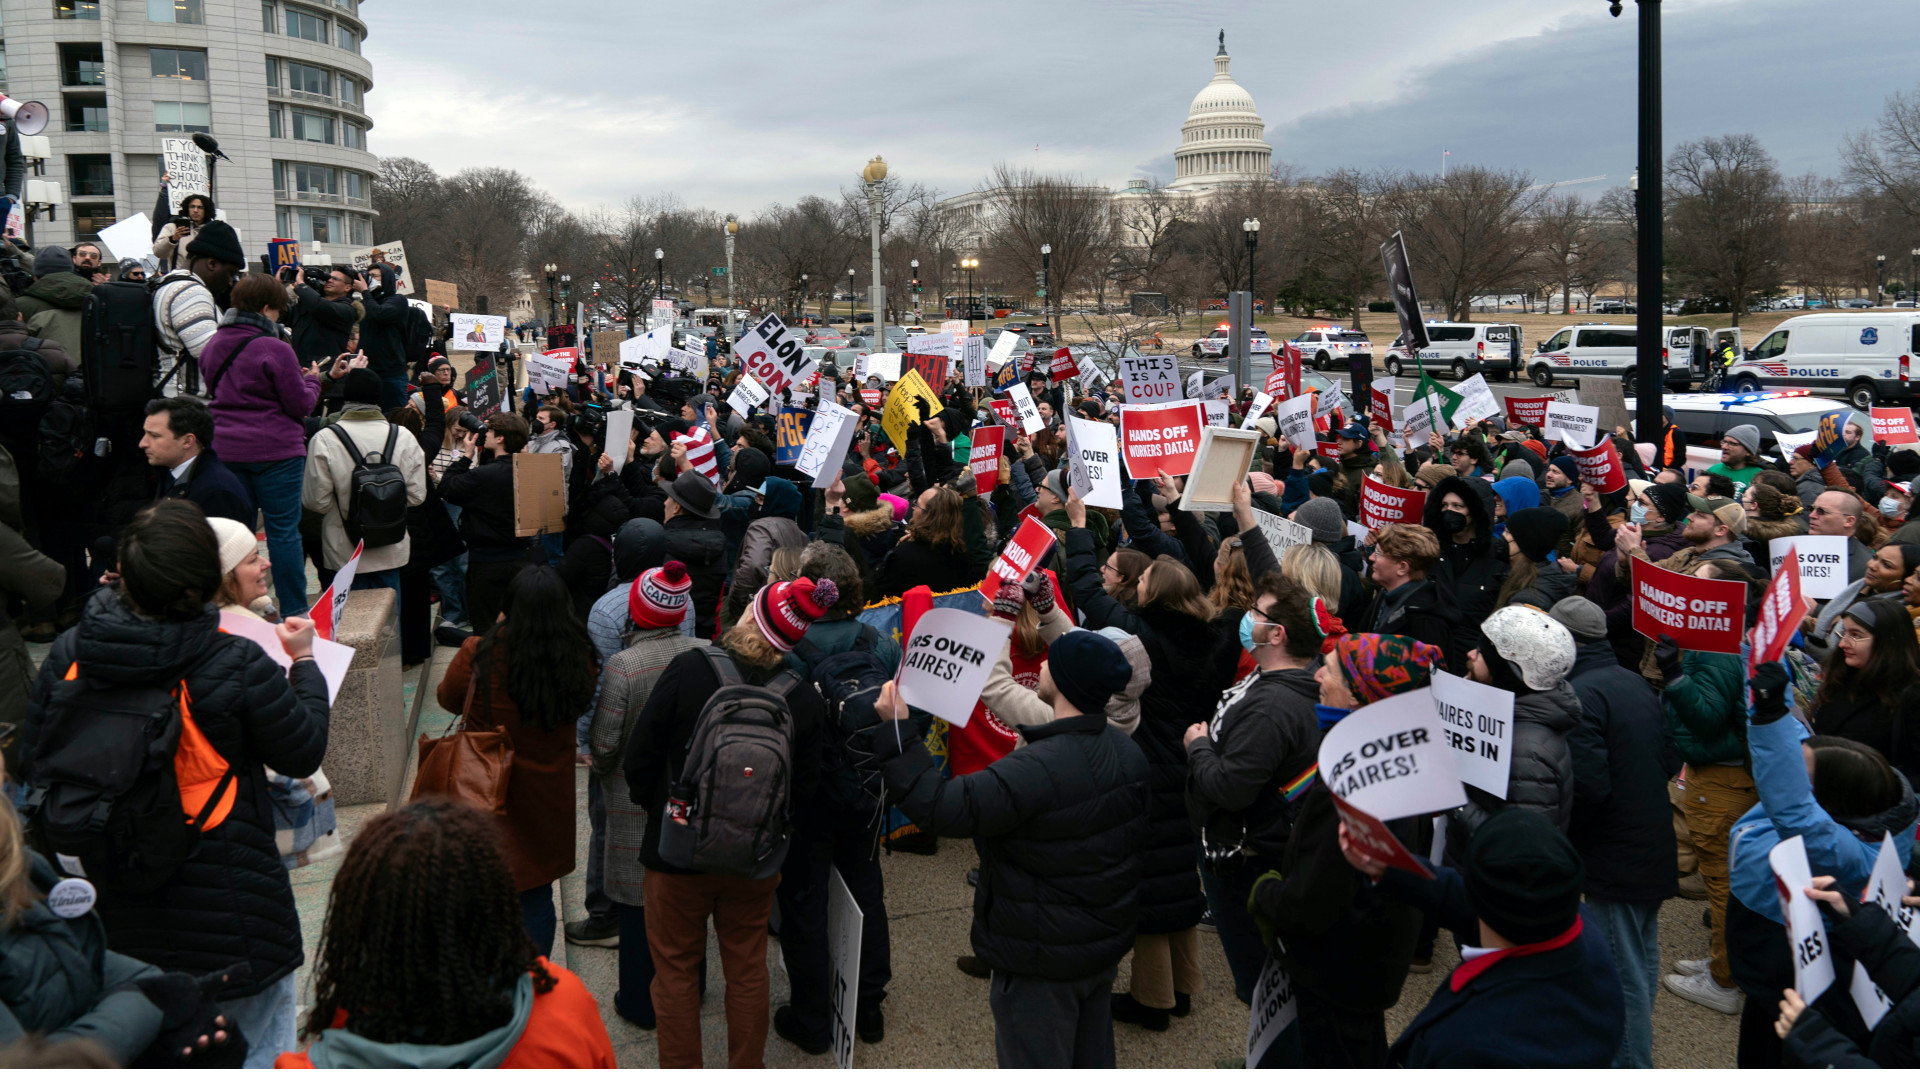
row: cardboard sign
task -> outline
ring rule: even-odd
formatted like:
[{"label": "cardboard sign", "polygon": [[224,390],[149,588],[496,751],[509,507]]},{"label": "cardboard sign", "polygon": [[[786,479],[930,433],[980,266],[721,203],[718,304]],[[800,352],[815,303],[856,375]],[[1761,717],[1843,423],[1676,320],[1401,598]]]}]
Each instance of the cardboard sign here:
[{"label": "cardboard sign", "polygon": [[1920,443],[1920,433],[1916,432],[1912,410],[1906,407],[1873,407],[1871,413],[1872,437],[1874,441],[1898,446]]},{"label": "cardboard sign", "polygon": [[1369,474],[1364,477],[1360,501],[1360,523],[1368,529],[1378,529],[1391,524],[1420,524],[1423,516],[1426,493],[1415,489],[1402,489],[1385,484]]},{"label": "cardboard sign", "polygon": [[776,417],[775,430],[776,452],[773,464],[791,466],[797,462],[812,422],[813,410],[803,407],[783,406]]},{"label": "cardboard sign", "polygon": [[1067,348],[1057,348],[1053,355],[1050,370],[1050,379],[1052,383],[1060,383],[1079,376],[1080,368]]},{"label": "cardboard sign", "polygon": [[1209,426],[1202,430],[1200,445],[1190,474],[1181,494],[1179,505],[1182,510],[1221,511],[1231,510],[1233,493],[1244,484],[1263,437],[1257,432]]},{"label": "cardboard sign", "polygon": [[[1749,674],[1757,670],[1760,665],[1777,661],[1810,609],[1810,605],[1803,592],[1802,563],[1791,541],[1783,556],[1773,558],[1774,576],[1757,614],[1756,623],[1750,635]],[[1802,536],[1784,539],[1804,540],[1809,538]]]},{"label": "cardboard sign", "polygon": [[1178,374],[1178,360],[1170,355],[1124,356],[1118,359],[1125,399],[1127,405],[1152,405],[1180,401],[1184,397]]},{"label": "cardboard sign", "polygon": [[902,371],[916,371],[930,387],[939,388],[945,385],[952,360],[943,353],[922,353],[909,350],[902,356]]},{"label": "cardboard sign", "polygon": [[1269,953],[1253,992],[1245,1056],[1248,1069],[1256,1068],[1274,1041],[1298,1017],[1298,1003],[1281,958],[1284,948],[1277,939],[1274,951]]},{"label": "cardboard sign", "polygon": [[1007,581],[1022,582],[1037,564],[1051,551],[1056,539],[1052,530],[1036,516],[1023,520],[1003,549],[995,556],[979,590],[990,599],[995,598],[1002,583]]},{"label": "cardboard sign", "polygon": [[587,340],[589,348],[588,357],[592,362],[610,364],[617,361],[620,347],[627,337],[623,330],[599,330],[593,332]]},{"label": "cardboard sign", "polygon": [[[161,140],[163,169],[169,177],[166,186],[170,214],[180,216],[182,203],[187,196],[194,194],[209,196],[211,191],[207,165],[207,155],[197,147],[190,138],[168,138]],[[151,242],[147,254],[151,254]]]},{"label": "cardboard sign", "polygon": [[1029,435],[1037,433],[1046,427],[1038,412],[1037,406],[1030,392],[1024,383],[1016,383],[1009,389],[1009,398],[1014,406],[1023,429]]},{"label": "cardboard sign", "polygon": [[353,553],[337,571],[328,587],[315,602],[308,614],[314,623],[315,636],[329,641],[334,640],[357,569],[358,562],[364,550],[364,541],[357,542]]},{"label": "cardboard sign", "polygon": [[908,371],[895,382],[884,403],[882,410],[882,427],[894,447],[904,453],[907,441],[908,425],[920,422],[920,414],[914,403],[921,400],[928,403],[930,415],[938,413],[943,408],[938,398],[916,371]]},{"label": "cardboard sign", "polygon": [[1445,742],[1454,755],[1454,761],[1460,780],[1503,800],[1507,797],[1511,768],[1513,729],[1512,715],[1515,695],[1510,691],[1478,683],[1437,669],[1432,672],[1432,691]]},{"label": "cardboard sign", "polygon": [[936,607],[922,615],[906,640],[898,686],[900,700],[947,720],[953,727],[965,727],[1013,627],[1010,623],[958,609]]},{"label": "cardboard sign", "polygon": [[1832,957],[1820,912],[1820,904],[1804,893],[1812,881],[1804,837],[1797,834],[1778,842],[1767,854],[1779,896],[1795,973],[1795,988],[1805,1002],[1811,1004],[1836,981]]},{"label": "cardboard sign", "polygon": [[368,269],[376,263],[385,263],[393,267],[397,275],[394,287],[401,294],[410,295],[415,291],[403,242],[396,241],[350,251],[349,259],[356,272],[365,275]]},{"label": "cardboard sign", "polygon": [[1302,446],[1313,441],[1315,436],[1313,424],[1313,400],[1311,395],[1301,395],[1280,403],[1275,409],[1276,433],[1294,446]]},{"label": "cardboard sign", "polygon": [[770,392],[750,376],[743,375],[727,398],[730,408],[743,417],[751,414],[753,410],[762,406],[771,398]]},{"label": "cardboard sign", "polygon": [[427,300],[430,305],[452,309],[460,305],[458,284],[430,279],[422,279]]},{"label": "cardboard sign", "polygon": [[1265,413],[1274,400],[1273,396],[1263,391],[1257,391],[1241,425],[1242,429],[1251,429],[1255,427],[1257,422]]},{"label": "cardboard sign", "polygon": [[1112,425],[1071,415],[1068,419],[1072,489],[1090,507],[1120,509],[1121,503],[1118,433]]},{"label": "cardboard sign", "polygon": [[511,455],[513,478],[513,495],[515,536],[523,537],[564,530],[566,506],[566,487],[561,455],[548,453],[516,453]]},{"label": "cardboard sign", "polygon": [[1004,398],[997,398],[989,401],[988,406],[998,420],[1004,425],[1011,427],[1020,425],[1020,415],[1019,411],[1012,401]]},{"label": "cardboard sign", "polygon": [[817,368],[817,362],[808,354],[799,337],[795,336],[777,314],[769,313],[744,332],[734,347],[734,354],[740,358],[745,371],[774,393],[781,393],[806,382]]},{"label": "cardboard sign", "polygon": [[1590,485],[1600,494],[1607,494],[1624,488],[1627,483],[1627,478],[1616,447],[1612,439],[1602,439],[1598,445],[1590,449],[1571,449],[1570,453],[1579,467],[1579,482]]},{"label": "cardboard sign", "polygon": [[994,490],[997,485],[1000,458],[1007,427],[1000,425],[975,427],[971,433],[971,441],[969,455],[969,470],[975,480],[977,492],[984,495]]},{"label": "cardboard sign", "polygon": [[1644,559],[1632,560],[1633,629],[1656,642],[1662,633],[1672,636],[1682,649],[1716,653],[1739,654],[1743,640],[1746,585],[1739,581],[1697,578],[1657,567]]},{"label": "cardboard sign", "polygon": [[1547,439],[1565,441],[1570,447],[1585,448],[1594,446],[1600,439],[1600,409],[1596,406],[1585,406],[1554,401],[1547,408],[1543,432]]},{"label": "cardboard sign", "polygon": [[452,327],[451,344],[455,347],[475,351],[489,351],[497,349],[505,340],[507,319],[503,316],[497,316],[461,313],[450,313]]},{"label": "cardboard sign", "polygon": [[861,956],[864,916],[837,868],[830,869],[828,888],[827,941],[832,970],[831,1005],[832,1018],[831,1039],[836,1068],[852,1069],[855,1020],[860,986]]},{"label": "cardboard sign", "polygon": [[1789,551],[1798,550],[1799,575],[1799,592],[1808,599],[1823,600],[1837,596],[1851,584],[1849,575],[1848,536],[1827,536],[1797,535],[1775,539],[1769,542],[1770,567],[1777,579]]},{"label": "cardboard sign", "polygon": [[1511,424],[1525,424],[1544,430],[1549,408],[1556,403],[1556,398],[1550,396],[1529,398],[1507,397],[1504,402],[1506,414]]},{"label": "cardboard sign", "polygon": [[1447,749],[1431,688],[1419,688],[1355,710],[1325,734],[1318,755],[1319,777],[1334,795],[1382,821],[1438,812],[1466,803],[1452,752]]},{"label": "cardboard sign", "polygon": [[825,489],[841,476],[841,468],[858,427],[857,419],[853,412],[823,397],[813,418],[794,464],[795,469],[813,478],[812,488]]},{"label": "cardboard sign", "polygon": [[1453,424],[1464,428],[1482,419],[1502,415],[1502,408],[1482,374],[1475,374],[1469,379],[1456,385],[1455,389],[1463,399],[1454,411]]},{"label": "cardboard sign", "polygon": [[1292,547],[1313,543],[1313,534],[1310,528],[1291,520],[1254,507],[1253,512],[1257,525],[1262,532],[1276,558]]},{"label": "cardboard sign", "polygon": [[1206,427],[1204,412],[1197,403],[1176,402],[1160,405],[1130,405],[1122,408],[1120,438],[1127,471],[1130,476],[1150,478],[1163,471],[1173,476],[1185,475],[1190,472],[1199,447],[1200,432]]}]

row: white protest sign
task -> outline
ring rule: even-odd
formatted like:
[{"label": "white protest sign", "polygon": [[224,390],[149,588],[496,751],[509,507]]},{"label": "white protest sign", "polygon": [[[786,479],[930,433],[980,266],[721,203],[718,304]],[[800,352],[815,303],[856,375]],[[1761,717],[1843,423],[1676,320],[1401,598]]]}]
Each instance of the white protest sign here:
[{"label": "white protest sign", "polygon": [[833,973],[831,992],[832,1044],[837,1068],[851,1069],[854,1041],[854,1027],[860,984],[860,968],[864,915],[836,867],[830,870],[828,890],[827,944]]},{"label": "white protest sign", "polygon": [[528,386],[537,397],[565,386],[574,362],[569,357],[540,353],[527,357]]},{"label": "white protest sign", "polygon": [[1423,688],[1384,699],[1354,711],[1325,734],[1319,753],[1319,773],[1331,792],[1383,822],[1450,809],[1467,802],[1452,755],[1446,749],[1431,688]]},{"label": "white protest sign", "polygon": [[1003,367],[1021,341],[1019,334],[1002,330],[986,360],[987,366],[996,369]]},{"label": "white protest sign", "polygon": [[1768,857],[1781,898],[1781,906],[1795,972],[1795,986],[1802,999],[1810,1005],[1836,981],[1833,962],[1817,901],[1804,894],[1812,879],[1804,838],[1797,834],[1776,844],[1770,851]]},{"label": "white protest sign", "polygon": [[963,370],[964,374],[964,385],[971,387],[983,387],[987,386],[986,375],[986,350],[984,337],[973,336],[967,338],[964,344]]},{"label": "white protest sign", "polygon": [[1275,950],[1269,953],[1253,992],[1246,1048],[1246,1068],[1255,1069],[1278,1035],[1298,1018],[1298,1003],[1281,959],[1282,946],[1276,939]]},{"label": "white protest sign", "polygon": [[631,442],[634,415],[630,410],[618,409],[608,413],[605,440],[605,451],[612,461],[614,473],[617,475],[627,461]]},{"label": "white protest sign", "polygon": [[1253,512],[1257,524],[1277,559],[1288,548],[1313,543],[1313,536],[1311,528],[1291,520],[1254,507]]},{"label": "white protest sign", "polygon": [[1462,397],[1460,404],[1455,408],[1453,421],[1456,426],[1464,428],[1482,419],[1500,415],[1504,412],[1482,374],[1476,374],[1469,379],[1456,385],[1455,389]]},{"label": "white protest sign", "polygon": [[190,138],[170,138],[162,140],[163,168],[169,178],[166,185],[170,214],[179,215],[182,203],[186,196],[194,194],[210,195],[210,186],[205,153],[198,148]]},{"label": "white protest sign", "polygon": [[853,412],[837,404],[823,395],[819,403],[794,467],[799,471],[814,478],[813,487],[817,489],[829,487],[840,475],[840,468],[858,426]]},{"label": "white protest sign", "polygon": [[[1332,388],[1318,392],[1318,401],[1313,414],[1315,420],[1327,418],[1337,411],[1344,411],[1348,403],[1345,394],[1338,390]],[[1356,416],[1356,420],[1364,419]]]},{"label": "white protest sign", "polygon": [[1799,433],[1773,433],[1782,456],[1789,456],[1796,452],[1800,446],[1812,443],[1818,436],[1818,431]]},{"label": "white protest sign", "polygon": [[1453,753],[1459,779],[1503,800],[1507,797],[1510,776],[1513,733],[1512,715],[1515,697],[1512,692],[1436,670],[1432,674],[1432,689],[1443,738]]},{"label": "white protest sign", "polygon": [[1045,426],[1038,414],[1037,405],[1034,401],[1030,392],[1024,383],[1015,383],[1009,389],[1009,396],[1017,410],[1024,432],[1030,435],[1041,431]]},{"label": "white protest sign", "polygon": [[902,353],[878,353],[866,355],[864,377],[877,377],[890,384],[899,380],[901,368]]},{"label": "white protest sign", "polygon": [[497,316],[461,313],[452,313],[450,317],[452,326],[452,347],[478,351],[496,350],[505,339],[506,321],[505,316]]},{"label": "white protest sign", "polygon": [[692,378],[704,380],[708,373],[708,360],[704,353],[669,347],[666,352],[666,360],[670,370]]},{"label": "white protest sign", "polygon": [[364,275],[368,268],[377,261],[393,266],[399,278],[393,283],[397,292],[410,296],[414,292],[413,281],[408,264],[403,242],[396,241],[355,250],[349,253],[349,258],[356,271]]},{"label": "white protest sign", "polygon": [[1274,400],[1272,396],[1262,391],[1256,391],[1252,402],[1240,426],[1244,429],[1255,427],[1256,423],[1265,413]]},{"label": "white protest sign", "polygon": [[953,354],[953,335],[949,333],[908,334],[905,352],[915,354],[947,356],[951,358]]},{"label": "white protest sign", "polygon": [[1312,413],[1313,399],[1311,394],[1303,394],[1276,405],[1275,412],[1278,434],[1296,447],[1312,447],[1315,442]]},{"label": "white protest sign", "polygon": [[[293,662],[279,641],[274,625],[261,619],[230,611],[222,611],[220,615],[220,630],[255,641],[282,669],[290,669]],[[313,659],[325,679],[330,705],[336,697],[355,653],[355,648],[316,636],[312,643]]]},{"label": "white protest sign", "polygon": [[336,573],[328,587],[320,596],[308,613],[314,622],[315,636],[329,641],[334,640],[357,569],[358,561],[364,549],[364,541],[357,543],[354,552]]},{"label": "white protest sign", "polygon": [[806,382],[818,366],[799,338],[792,333],[777,314],[769,313],[744,332],[734,348],[735,354],[741,359],[744,369],[775,394],[786,391]]},{"label": "white protest sign", "polygon": [[1578,448],[1590,448],[1597,445],[1600,428],[1600,408],[1596,406],[1585,406],[1555,402],[1548,406],[1543,432],[1549,440],[1558,439]]},{"label": "white protest sign", "polygon": [[1862,903],[1875,903],[1882,907],[1916,944],[1920,944],[1920,910],[1904,906],[1901,902],[1907,891],[1903,864],[1891,835],[1883,835],[1883,840],[1862,899]]},{"label": "white protest sign", "polygon": [[1848,548],[1851,536],[1794,535],[1769,541],[1770,575],[1778,573],[1782,563],[1791,549],[1798,548],[1801,570],[1800,585],[1803,596],[1815,599],[1830,599],[1838,595],[1850,585]]},{"label": "white protest sign", "polygon": [[969,320],[950,319],[942,321],[940,332],[951,336],[954,341],[960,340],[970,332],[970,324]]},{"label": "white protest sign", "polygon": [[1118,358],[1126,405],[1148,405],[1179,401],[1184,397],[1178,376],[1178,360],[1170,355],[1126,356]]},{"label": "white protest sign", "polygon": [[152,257],[152,225],[146,214],[141,212],[98,231],[99,242],[104,243],[115,260],[129,258],[146,259]]},{"label": "white protest sign", "polygon": [[669,299],[657,298],[652,301],[649,318],[649,325],[653,328],[666,328],[670,330],[674,323],[676,314],[675,302]]},{"label": "white protest sign", "polygon": [[1207,399],[1200,402],[1204,412],[1206,427],[1224,427],[1229,419],[1229,410],[1226,402],[1213,399]]},{"label": "white protest sign", "polygon": [[920,617],[906,643],[898,684],[900,700],[947,720],[953,727],[964,727],[1012,629],[1011,623],[952,608],[934,608]]},{"label": "white protest sign", "polygon": [[750,376],[742,376],[728,398],[728,403],[735,412],[743,416],[749,415],[753,409],[764,405],[771,397],[770,393]]},{"label": "white protest sign", "polygon": [[1117,431],[1112,425],[1069,415],[1067,419],[1070,435],[1074,485],[1073,489],[1088,506],[1120,509],[1122,497],[1120,485]]}]

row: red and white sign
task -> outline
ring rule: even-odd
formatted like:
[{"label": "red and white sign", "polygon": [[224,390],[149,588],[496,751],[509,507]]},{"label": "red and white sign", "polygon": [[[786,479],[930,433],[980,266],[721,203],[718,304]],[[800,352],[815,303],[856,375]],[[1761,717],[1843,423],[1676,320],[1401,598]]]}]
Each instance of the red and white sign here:
[{"label": "red and white sign", "polygon": [[1749,674],[1763,664],[1777,661],[1802,620],[1810,610],[1810,602],[1802,593],[1799,555],[1796,548],[1790,548],[1782,561],[1762,602],[1751,636]]},{"label": "red and white sign", "polygon": [[1912,410],[1906,407],[1874,407],[1871,411],[1872,436],[1875,441],[1895,445],[1920,444],[1920,432],[1916,432]]},{"label": "red and white sign", "polygon": [[1431,879],[1436,875],[1414,857],[1384,823],[1337,795],[1333,795],[1332,799],[1342,823],[1346,826],[1349,843],[1368,857],[1383,864]]},{"label": "red and white sign", "polygon": [[1272,368],[1263,388],[1264,392],[1275,399],[1283,399],[1288,396],[1298,396],[1287,394],[1287,374],[1284,365],[1277,365]]},{"label": "red and white sign", "polygon": [[989,406],[999,420],[1007,426],[1019,425],[1020,420],[1018,409],[1011,401],[1003,398],[996,398],[989,401]]},{"label": "red and white sign", "polygon": [[1051,382],[1060,383],[1076,377],[1080,374],[1080,370],[1069,349],[1063,347],[1058,349],[1053,353],[1050,375]]},{"label": "red and white sign", "polygon": [[328,587],[321,595],[307,614],[313,622],[316,636],[334,642],[336,629],[340,620],[357,571],[357,566],[364,549],[364,541],[357,543],[353,553],[337,572]]},{"label": "red and white sign", "polygon": [[1557,400],[1552,397],[1523,398],[1519,397],[1507,397],[1504,402],[1504,408],[1510,424],[1526,424],[1538,428],[1544,427],[1548,408]]},{"label": "red and white sign", "polygon": [[1633,629],[1656,642],[1661,634],[1670,635],[1682,649],[1705,652],[1739,654],[1743,640],[1746,585],[1739,581],[1698,578],[1660,568],[1643,559],[1635,559],[1632,566]]},{"label": "red and white sign", "polygon": [[884,392],[877,388],[865,388],[860,390],[860,394],[863,401],[869,408],[881,408],[884,398]]},{"label": "red and white sign", "polygon": [[997,485],[1000,455],[1006,428],[998,425],[972,429],[969,467],[974,477],[978,493],[984,495],[991,492]]},{"label": "red and white sign", "polygon": [[979,590],[990,599],[996,597],[1002,583],[1008,581],[1019,582],[1024,580],[1032,570],[1050,551],[1055,541],[1055,533],[1036,516],[1024,520],[1002,551],[994,558]]},{"label": "red and white sign", "polygon": [[1127,406],[1122,409],[1120,438],[1122,452],[1130,477],[1152,477],[1163,471],[1174,477],[1189,474],[1198,451],[1201,429],[1206,426],[1205,414],[1198,403],[1176,402],[1161,405]]},{"label": "red and white sign", "polygon": [[1419,524],[1422,518],[1426,493],[1418,490],[1397,488],[1383,483],[1368,475],[1364,477],[1360,501],[1360,522],[1368,529],[1377,529],[1392,524]]},{"label": "red and white sign", "polygon": [[1315,446],[1316,455],[1330,462],[1337,462],[1340,455],[1338,442],[1316,441]]},{"label": "red and white sign", "polygon": [[1370,389],[1371,401],[1371,419],[1386,432],[1395,432],[1390,392],[1376,386]]},{"label": "red and white sign", "polygon": [[1303,358],[1299,346],[1292,342],[1286,342],[1279,356],[1281,363],[1278,368],[1283,372],[1284,388],[1288,397],[1297,397],[1303,393],[1302,378]]},{"label": "red and white sign", "polygon": [[1616,448],[1611,439],[1604,439],[1598,446],[1585,450],[1569,448],[1569,452],[1579,466],[1579,482],[1592,486],[1600,494],[1608,494],[1626,486],[1627,478]]}]

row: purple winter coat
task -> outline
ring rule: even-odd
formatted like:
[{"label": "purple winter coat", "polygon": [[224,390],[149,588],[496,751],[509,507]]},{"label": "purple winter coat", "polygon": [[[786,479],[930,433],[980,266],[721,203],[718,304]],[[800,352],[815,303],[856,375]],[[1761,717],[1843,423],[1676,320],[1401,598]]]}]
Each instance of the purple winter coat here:
[{"label": "purple winter coat", "polygon": [[215,389],[210,406],[215,422],[214,450],[225,463],[262,463],[306,456],[303,418],[311,412],[322,393],[319,377],[303,374],[294,349],[269,330],[265,320],[247,313],[229,312],[199,358],[202,379]]}]

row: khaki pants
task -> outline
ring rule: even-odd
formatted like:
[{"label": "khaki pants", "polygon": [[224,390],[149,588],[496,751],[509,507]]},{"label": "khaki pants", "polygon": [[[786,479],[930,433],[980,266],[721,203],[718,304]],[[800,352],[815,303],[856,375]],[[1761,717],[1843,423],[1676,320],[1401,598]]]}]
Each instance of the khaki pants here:
[{"label": "khaki pants", "polygon": [[1720,987],[1734,987],[1727,956],[1725,925],[1730,883],[1728,862],[1731,826],[1758,801],[1751,774],[1741,766],[1688,764],[1685,775],[1684,810],[1700,872],[1706,884],[1712,915],[1710,972]]},{"label": "khaki pants", "polygon": [[643,883],[648,944],[655,966],[652,994],[656,1017],[659,1068],[702,1068],[700,965],[706,953],[706,923],[712,917],[726,985],[725,1004],[728,1032],[728,1068],[764,1068],[764,1050],[770,1022],[770,980],[767,965],[768,919],[780,875],[761,880],[722,875],[648,872]]},{"label": "khaki pants", "polygon": [[1167,934],[1142,934],[1136,936],[1133,952],[1130,994],[1138,1003],[1152,1008],[1171,1009],[1176,1005],[1175,991],[1193,996],[1199,992],[1201,980],[1198,958],[1197,927],[1190,927],[1185,930]]},{"label": "khaki pants", "polygon": [[1676,780],[1670,780],[1668,785],[1670,801],[1673,811],[1673,820],[1677,852],[1677,875],[1682,878],[1689,877],[1698,870],[1698,863],[1685,813],[1685,791]]}]

